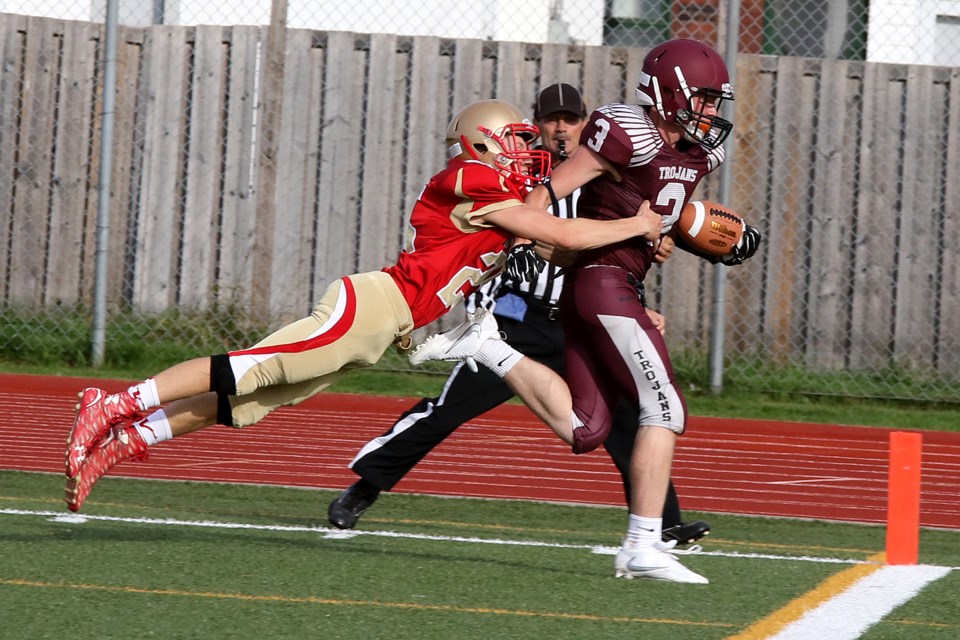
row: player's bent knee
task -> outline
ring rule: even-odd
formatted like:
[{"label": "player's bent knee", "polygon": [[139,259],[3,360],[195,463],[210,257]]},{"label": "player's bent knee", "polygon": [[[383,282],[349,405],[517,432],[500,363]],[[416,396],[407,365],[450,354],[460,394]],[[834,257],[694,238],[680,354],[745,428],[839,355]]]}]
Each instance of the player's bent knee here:
[{"label": "player's bent knee", "polygon": [[587,425],[575,428],[573,431],[573,437],[574,441],[572,447],[573,453],[578,454],[582,454],[587,453],[596,449],[605,441],[610,429],[609,423],[605,428],[592,429]]},{"label": "player's bent knee", "polygon": [[660,428],[672,432],[676,435],[679,436],[683,434],[685,430],[685,421],[681,423],[672,422],[666,423],[651,423],[641,424],[639,428]]}]

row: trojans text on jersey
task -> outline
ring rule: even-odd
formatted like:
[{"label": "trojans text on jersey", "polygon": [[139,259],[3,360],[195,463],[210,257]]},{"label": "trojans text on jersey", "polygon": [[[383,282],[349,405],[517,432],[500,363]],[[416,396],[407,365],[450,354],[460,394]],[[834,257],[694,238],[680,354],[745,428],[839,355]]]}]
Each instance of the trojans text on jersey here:
[{"label": "trojans text on jersey", "polygon": [[698,170],[688,167],[664,166],[659,168],[660,180],[678,180],[688,182],[696,182],[698,175]]}]

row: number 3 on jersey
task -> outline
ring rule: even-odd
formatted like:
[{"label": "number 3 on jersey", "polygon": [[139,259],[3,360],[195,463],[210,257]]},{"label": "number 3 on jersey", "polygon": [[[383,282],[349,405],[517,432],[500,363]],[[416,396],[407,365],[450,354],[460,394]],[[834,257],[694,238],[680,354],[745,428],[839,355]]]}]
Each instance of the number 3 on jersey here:
[{"label": "number 3 on jersey", "polygon": [[587,146],[594,151],[599,153],[600,149],[604,142],[610,130],[610,125],[607,120],[600,118],[594,122],[597,128],[596,134],[591,138],[587,140]]}]

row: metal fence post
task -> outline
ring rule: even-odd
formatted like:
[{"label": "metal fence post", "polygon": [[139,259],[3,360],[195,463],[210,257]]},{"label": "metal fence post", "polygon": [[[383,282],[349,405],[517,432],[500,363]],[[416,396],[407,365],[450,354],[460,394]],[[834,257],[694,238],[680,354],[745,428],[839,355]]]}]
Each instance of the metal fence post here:
[{"label": "metal fence post", "polygon": [[288,0],[272,0],[270,22],[263,48],[262,89],[259,94],[257,128],[258,141],[256,190],[257,212],[257,239],[255,247],[252,298],[254,311],[258,318],[265,318],[269,316],[274,254],[272,249],[276,214],[277,172],[278,153],[284,92],[285,56],[287,37]]},{"label": "metal fence post", "polygon": [[[716,264],[713,268],[713,301],[711,325],[710,368],[710,384],[712,392],[719,395],[723,389],[724,363],[723,365],[725,325],[726,265]],[[725,48],[725,57],[731,82],[736,89],[736,71],[739,36],[740,0],[729,0]],[[733,162],[732,151],[734,146],[731,141],[725,148],[726,159],[721,168],[718,198],[720,202],[726,203],[730,201],[732,190],[731,186],[733,170]],[[724,108],[732,116],[733,104],[728,102]]]},{"label": "metal fence post", "polygon": [[119,0],[108,0],[105,27],[104,73],[103,107],[100,146],[100,163],[98,185],[97,225],[92,337],[91,356],[93,367],[99,367],[104,363],[106,330],[106,303],[108,280],[108,263],[110,216],[110,203],[114,125],[116,90],[116,70],[118,15]]}]

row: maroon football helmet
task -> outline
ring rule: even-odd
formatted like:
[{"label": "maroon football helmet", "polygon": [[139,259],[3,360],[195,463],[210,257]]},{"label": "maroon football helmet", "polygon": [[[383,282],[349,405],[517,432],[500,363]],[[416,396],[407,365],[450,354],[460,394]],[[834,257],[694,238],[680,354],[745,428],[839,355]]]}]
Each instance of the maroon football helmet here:
[{"label": "maroon football helmet", "polygon": [[666,121],[680,125],[683,129],[685,138],[711,149],[718,147],[726,139],[732,128],[732,123],[718,116],[705,114],[701,109],[695,109],[693,98],[699,97],[716,105],[718,111],[723,100],[734,100],[734,94],[725,63],[716,51],[701,42],[690,39],[674,39],[654,47],[645,57],[636,94],[641,104],[653,107]]}]

